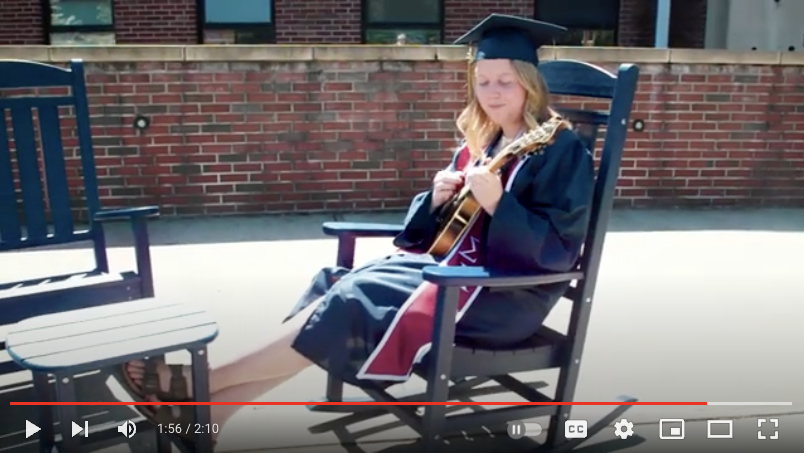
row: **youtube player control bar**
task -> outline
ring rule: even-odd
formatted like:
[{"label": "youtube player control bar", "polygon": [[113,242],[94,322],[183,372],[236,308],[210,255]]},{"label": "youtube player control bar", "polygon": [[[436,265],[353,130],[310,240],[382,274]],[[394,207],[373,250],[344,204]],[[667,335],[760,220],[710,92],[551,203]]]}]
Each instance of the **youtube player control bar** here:
[{"label": "youtube player control bar", "polygon": [[[117,431],[127,438],[132,438],[136,433],[137,430],[135,422],[128,420],[117,427]],[[89,422],[85,419],[82,426],[74,422],[71,422],[71,432],[72,438],[83,433],[83,437],[89,437]],[[25,437],[26,439],[41,431],[41,428],[26,419],[25,432]]]}]

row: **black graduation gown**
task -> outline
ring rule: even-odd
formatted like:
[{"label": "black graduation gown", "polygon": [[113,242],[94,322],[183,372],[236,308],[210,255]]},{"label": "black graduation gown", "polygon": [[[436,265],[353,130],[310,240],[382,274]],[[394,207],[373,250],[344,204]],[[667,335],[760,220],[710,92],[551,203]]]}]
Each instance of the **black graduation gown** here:
[{"label": "black graduation gown", "polygon": [[[355,376],[382,338],[400,307],[423,281],[421,272],[424,267],[437,264],[436,259],[425,253],[436,234],[436,214],[430,213],[431,195],[430,191],[417,195],[412,202],[404,223],[404,231],[394,239],[395,246],[417,253],[401,252],[378,258],[352,270],[335,267],[324,268],[314,276],[310,285],[286,320],[294,316],[311,302],[323,297],[322,301],[304,325],[292,345],[297,352],[345,382],[359,387],[361,380]],[[484,228],[486,266],[493,270],[531,273],[568,271],[575,265],[585,238],[592,200],[594,177],[594,159],[574,132],[565,129],[556,136],[556,141],[541,154],[528,159],[519,170],[509,192],[504,193],[493,216],[488,216]],[[558,283],[540,288],[505,292],[482,291],[456,327],[456,342],[478,346],[502,347],[520,342],[534,335],[569,284]]]}]

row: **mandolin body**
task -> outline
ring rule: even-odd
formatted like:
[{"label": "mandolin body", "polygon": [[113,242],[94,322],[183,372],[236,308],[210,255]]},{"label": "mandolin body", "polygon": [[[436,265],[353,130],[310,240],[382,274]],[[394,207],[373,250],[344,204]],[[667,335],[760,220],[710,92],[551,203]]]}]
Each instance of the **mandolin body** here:
[{"label": "mandolin body", "polygon": [[[483,209],[465,185],[455,197],[443,207],[438,222],[438,233],[427,253],[436,256],[447,256],[452,249],[471,224],[473,220]],[[552,142],[555,134],[566,125],[559,116],[554,116],[544,123],[528,132],[501,151],[488,165],[489,171],[498,172],[504,164],[514,158],[520,157],[526,154],[534,154],[539,153]]]},{"label": "mandolin body", "polygon": [[427,253],[437,256],[444,256],[448,254],[454,245],[464,233],[482,208],[472,194],[467,190],[454,200],[444,207],[443,218],[447,220],[441,223],[439,229],[439,233]]}]

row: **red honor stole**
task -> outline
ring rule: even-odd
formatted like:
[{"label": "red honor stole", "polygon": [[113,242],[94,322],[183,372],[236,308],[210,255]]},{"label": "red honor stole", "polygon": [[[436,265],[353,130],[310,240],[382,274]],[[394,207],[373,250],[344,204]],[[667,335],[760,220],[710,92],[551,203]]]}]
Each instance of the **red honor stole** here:
[{"label": "red honor stole", "polygon": [[[358,373],[357,378],[362,379],[404,381],[410,377],[414,365],[420,361],[430,349],[431,344],[438,286],[426,280],[414,291],[398,312],[378,345]],[[485,258],[481,248],[483,224],[488,214],[482,208],[447,256],[440,262],[440,266],[484,266]],[[457,323],[479,294],[483,287],[462,287],[459,293],[456,322]],[[465,170],[472,162],[468,147],[464,146],[457,156],[455,168]],[[513,169],[502,175],[505,190],[508,190],[524,160],[515,165],[511,165]]]}]

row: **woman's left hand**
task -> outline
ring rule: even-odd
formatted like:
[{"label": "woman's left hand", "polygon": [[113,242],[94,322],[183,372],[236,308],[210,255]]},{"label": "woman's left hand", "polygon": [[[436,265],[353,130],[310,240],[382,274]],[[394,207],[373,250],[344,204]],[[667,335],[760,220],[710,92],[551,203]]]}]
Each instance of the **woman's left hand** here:
[{"label": "woman's left hand", "polygon": [[471,167],[466,174],[466,183],[474,196],[483,209],[490,215],[493,215],[496,208],[503,193],[502,181],[497,174],[491,172],[487,166]]}]

